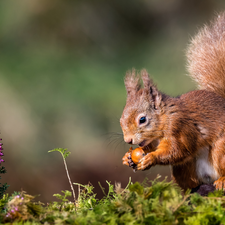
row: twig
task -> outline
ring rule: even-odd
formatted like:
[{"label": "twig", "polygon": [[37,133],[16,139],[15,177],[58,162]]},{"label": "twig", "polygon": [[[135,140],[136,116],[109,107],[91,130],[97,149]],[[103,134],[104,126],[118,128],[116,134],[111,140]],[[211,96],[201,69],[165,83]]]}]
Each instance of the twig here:
[{"label": "twig", "polygon": [[205,196],[202,198],[209,199],[220,200],[225,201],[225,198],[221,197],[211,197]]},{"label": "twig", "polygon": [[129,180],[127,185],[121,193],[125,192],[125,190],[127,190],[131,183],[131,177],[129,177]]},{"label": "twig", "polygon": [[190,194],[188,195],[186,195],[180,204],[178,204],[176,208],[172,210],[174,214],[175,211],[176,212],[177,209],[185,202],[187,198],[191,196]]},{"label": "twig", "polygon": [[99,185],[104,195],[106,196],[106,194],[103,187],[102,186],[100,182],[98,182]]},{"label": "twig", "polygon": [[[57,149],[54,149],[47,152],[52,152],[57,151],[61,153],[63,160],[67,176],[69,181],[73,196],[74,199],[75,211],[77,210],[76,205],[76,198],[75,193],[70,177],[67,166],[65,158],[69,156],[70,152],[68,151],[66,150],[68,149],[59,148],[55,148]],[[79,195],[80,193],[80,188],[78,187]]]},{"label": "twig", "polygon": [[76,212],[76,201],[75,192],[70,178],[67,166],[65,158],[63,156],[63,163],[64,161],[65,168],[67,175],[70,185],[73,195],[74,200],[75,210]]}]

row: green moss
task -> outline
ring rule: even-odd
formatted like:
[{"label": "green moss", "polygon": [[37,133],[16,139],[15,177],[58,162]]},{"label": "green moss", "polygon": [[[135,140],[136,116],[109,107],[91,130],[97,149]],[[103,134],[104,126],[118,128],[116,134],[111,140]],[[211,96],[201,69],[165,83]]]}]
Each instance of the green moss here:
[{"label": "green moss", "polygon": [[[194,225],[203,224],[225,224],[225,197],[219,192],[210,193],[208,197],[203,197],[197,194],[183,194],[180,188],[175,184],[171,182],[161,181],[157,179],[151,182],[137,183],[130,183],[124,190],[120,184],[113,185],[108,182],[109,191],[101,200],[97,199],[92,185],[81,185],[82,189],[76,203],[76,211],[74,203],[66,199],[72,194],[68,191],[65,191],[60,194],[55,194],[59,201],[55,201],[46,205],[34,201],[34,197],[23,192],[19,194],[9,197],[6,194],[0,202],[4,207],[5,211],[1,212],[1,221],[5,223],[9,222],[12,224],[101,224],[155,224],[190,224]],[[14,208],[18,208],[18,213],[12,212]]]}]

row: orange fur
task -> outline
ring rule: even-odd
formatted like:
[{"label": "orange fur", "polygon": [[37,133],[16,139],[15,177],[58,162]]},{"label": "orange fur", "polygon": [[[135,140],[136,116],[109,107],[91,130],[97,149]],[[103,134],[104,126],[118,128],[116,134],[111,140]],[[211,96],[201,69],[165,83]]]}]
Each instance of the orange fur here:
[{"label": "orange fur", "polygon": [[[127,101],[120,122],[122,128],[125,141],[130,144],[137,144],[150,152],[140,160],[135,169],[140,170],[146,170],[157,164],[164,165],[172,165],[172,171],[173,179],[184,189],[193,188],[203,183],[214,183],[217,189],[225,188],[225,13],[219,16],[212,24],[203,28],[199,33],[192,41],[187,52],[188,60],[188,67],[191,77],[197,81],[201,90],[192,91],[175,98],[171,97],[160,92],[149,77],[146,70],[142,70],[140,74],[136,74],[135,70],[128,72],[125,78],[125,84],[127,92]],[[130,166],[133,165],[130,161],[130,151],[123,158],[123,163]]]},{"label": "orange fur", "polygon": [[215,92],[221,96],[225,97],[225,78],[224,76],[225,68],[225,13],[220,14],[210,25],[205,27],[199,31],[198,35],[196,35],[189,46],[187,53],[188,61],[188,69],[192,78],[198,83],[200,88],[209,90]]}]

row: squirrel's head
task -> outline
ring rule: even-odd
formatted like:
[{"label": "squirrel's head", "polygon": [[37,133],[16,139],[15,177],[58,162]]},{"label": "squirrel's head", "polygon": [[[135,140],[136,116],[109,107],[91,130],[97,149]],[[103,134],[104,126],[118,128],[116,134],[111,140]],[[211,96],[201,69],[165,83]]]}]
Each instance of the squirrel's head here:
[{"label": "squirrel's head", "polygon": [[[142,147],[146,146],[156,139],[161,136],[160,120],[162,115],[162,95],[157,89],[150,78],[146,70],[142,70],[140,74],[136,74],[134,69],[132,71],[127,72],[125,79],[125,85],[127,93],[127,98],[126,105],[124,109],[123,113],[120,119],[120,123],[123,133],[124,137],[124,141],[130,144],[136,144]],[[141,79],[143,83],[143,87],[142,88]]]}]

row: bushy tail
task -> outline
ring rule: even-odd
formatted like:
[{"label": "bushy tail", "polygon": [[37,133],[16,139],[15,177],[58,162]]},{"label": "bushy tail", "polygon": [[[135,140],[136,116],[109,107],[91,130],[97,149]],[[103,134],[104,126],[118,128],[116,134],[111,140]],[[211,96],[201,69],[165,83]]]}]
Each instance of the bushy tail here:
[{"label": "bushy tail", "polygon": [[188,62],[188,68],[190,75],[198,84],[201,89],[206,89],[217,93],[225,98],[225,13],[218,16],[209,26],[206,26],[202,29],[199,32],[192,40],[187,52]]}]

